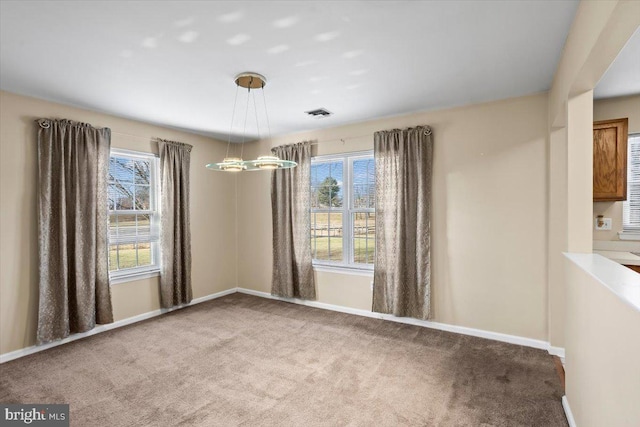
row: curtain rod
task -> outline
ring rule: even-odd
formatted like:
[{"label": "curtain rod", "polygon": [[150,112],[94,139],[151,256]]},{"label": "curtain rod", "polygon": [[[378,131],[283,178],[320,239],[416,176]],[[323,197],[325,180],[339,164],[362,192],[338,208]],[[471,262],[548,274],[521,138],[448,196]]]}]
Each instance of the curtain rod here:
[{"label": "curtain rod", "polygon": [[373,137],[373,135],[371,134],[364,134],[366,135],[351,136],[353,137],[338,138],[311,142],[311,145],[317,145],[326,143],[337,142],[342,142],[343,145],[351,140],[358,139],[366,137]]},{"label": "curtain rod", "polygon": [[151,137],[136,135],[119,132],[114,131],[112,130],[111,134],[116,135],[130,137],[146,140],[156,140],[161,139],[158,137]]},{"label": "curtain rod", "polygon": [[111,132],[114,136],[115,135],[130,137],[147,140],[154,139],[153,137],[149,137],[137,135],[130,134],[119,132],[113,131]]},{"label": "curtain rod", "polygon": [[[317,145],[327,143],[340,142],[344,145],[351,140],[358,139],[366,137],[372,137],[372,134],[366,134],[362,135],[355,136],[342,138],[337,138],[325,140],[311,142],[311,145]],[[112,130],[111,134],[122,136],[135,138],[148,141],[156,141],[163,138],[155,137],[150,137],[131,134],[120,132],[114,131]]]},{"label": "curtain rod", "polygon": [[[344,144],[350,140],[363,138],[368,137],[373,138],[375,132],[367,134],[349,137],[332,139],[321,141],[316,141],[311,143],[311,145],[318,145],[321,143],[338,142],[342,142],[344,146]],[[430,134],[432,131],[431,127],[427,125],[419,125],[421,126],[416,126],[400,129],[392,129],[393,131],[398,130],[409,130],[419,128],[424,128],[426,134]]]},{"label": "curtain rod", "polygon": [[142,140],[156,142],[164,141],[165,142],[175,142],[181,144],[190,145],[181,142],[158,137],[154,136],[150,137],[136,135],[112,131],[111,133],[116,135],[129,137],[136,138]]}]

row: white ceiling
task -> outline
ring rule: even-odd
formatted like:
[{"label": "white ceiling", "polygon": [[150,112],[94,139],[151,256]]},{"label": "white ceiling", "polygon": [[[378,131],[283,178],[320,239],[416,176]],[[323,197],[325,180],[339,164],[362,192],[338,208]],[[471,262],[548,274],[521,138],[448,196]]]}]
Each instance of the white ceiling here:
[{"label": "white ceiling", "polygon": [[[226,139],[229,132],[236,89],[233,79],[238,72],[253,71],[266,75],[268,82],[265,92],[272,134],[281,134],[326,127],[418,111],[438,109],[518,96],[549,90],[578,1],[521,1],[403,1],[205,2],[1,1],[0,6],[0,86],[3,90]],[[242,134],[245,92],[241,92],[233,133]],[[335,114],[318,120],[303,113],[322,106]],[[255,113],[250,113],[248,133],[255,135]]]},{"label": "white ceiling", "polygon": [[638,29],[627,43],[620,53],[596,86],[594,90],[594,98],[599,99],[638,94],[640,94],[640,29]]}]

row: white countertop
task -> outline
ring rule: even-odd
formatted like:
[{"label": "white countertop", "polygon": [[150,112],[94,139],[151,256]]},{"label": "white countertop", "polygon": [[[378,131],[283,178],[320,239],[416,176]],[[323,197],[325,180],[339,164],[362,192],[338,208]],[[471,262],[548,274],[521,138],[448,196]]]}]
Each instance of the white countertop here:
[{"label": "white countertop", "polygon": [[593,240],[593,253],[601,255],[623,265],[629,265],[640,266],[640,256],[633,254],[636,253],[640,253],[640,241],[623,241],[611,240],[609,241]]},{"label": "white countertop", "polygon": [[593,240],[593,249],[596,250],[616,251],[627,252],[640,252],[640,241],[604,240]]},{"label": "white countertop", "polygon": [[640,266],[640,256],[635,255],[630,252],[615,251],[603,250],[593,250],[593,253],[596,254],[601,255],[623,265],[631,265]]},{"label": "white countertop", "polygon": [[609,259],[603,257],[597,254],[588,254],[566,253],[564,255],[608,288],[621,299],[640,312],[640,275],[629,269],[616,264]]}]

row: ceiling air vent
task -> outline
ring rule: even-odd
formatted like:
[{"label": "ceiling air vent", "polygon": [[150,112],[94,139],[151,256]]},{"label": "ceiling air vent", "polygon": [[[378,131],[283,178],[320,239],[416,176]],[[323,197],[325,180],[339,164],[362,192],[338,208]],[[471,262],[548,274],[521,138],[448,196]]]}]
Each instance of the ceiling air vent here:
[{"label": "ceiling air vent", "polygon": [[324,108],[319,108],[317,109],[304,112],[310,116],[317,118],[321,118],[331,116],[329,115],[333,114]]}]

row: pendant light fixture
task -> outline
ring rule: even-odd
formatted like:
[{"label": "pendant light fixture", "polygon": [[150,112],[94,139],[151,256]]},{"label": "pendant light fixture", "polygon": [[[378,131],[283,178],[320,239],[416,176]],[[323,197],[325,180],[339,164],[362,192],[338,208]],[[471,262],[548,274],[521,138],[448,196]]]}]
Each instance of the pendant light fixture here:
[{"label": "pendant light fixture", "polygon": [[[254,160],[243,160],[242,155],[244,144],[247,118],[252,90],[254,90],[254,98],[253,96],[254,110],[256,105],[255,98],[255,90],[259,89],[262,90],[267,126],[270,139],[270,128],[266,105],[266,99],[264,95],[264,87],[266,84],[266,78],[259,74],[251,72],[247,72],[239,74],[235,78],[235,82],[237,86],[232,116],[232,120],[227,149],[227,156],[219,163],[212,163],[205,165],[208,169],[217,171],[230,172],[252,171],[259,170],[271,170],[292,168],[298,165],[295,161],[282,160],[276,156],[270,155],[261,156]],[[233,129],[233,120],[235,116],[239,88],[247,88],[247,104],[244,121],[245,125],[243,131],[239,157],[229,157],[229,151],[231,144],[231,132]],[[258,128],[258,138],[259,134],[258,116],[256,108],[256,124]]]}]

